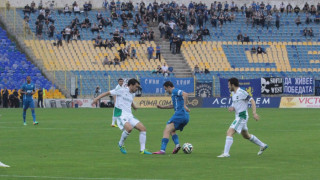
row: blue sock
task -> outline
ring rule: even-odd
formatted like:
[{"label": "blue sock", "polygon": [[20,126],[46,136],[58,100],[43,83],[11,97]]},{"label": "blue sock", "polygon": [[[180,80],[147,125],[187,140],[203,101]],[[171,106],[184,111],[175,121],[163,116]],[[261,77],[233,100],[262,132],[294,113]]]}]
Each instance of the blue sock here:
[{"label": "blue sock", "polygon": [[36,120],[35,110],[31,110],[32,112],[33,122],[37,121]]},{"label": "blue sock", "polygon": [[166,150],[166,147],[169,141],[169,139],[167,138],[163,138],[162,141],[161,146],[161,150],[164,151]]},{"label": "blue sock", "polygon": [[25,124],[26,121],[26,110],[23,110],[23,120]]},{"label": "blue sock", "polygon": [[176,134],[172,136],[172,140],[174,141],[175,145],[178,145],[179,143],[179,139],[177,134]]}]

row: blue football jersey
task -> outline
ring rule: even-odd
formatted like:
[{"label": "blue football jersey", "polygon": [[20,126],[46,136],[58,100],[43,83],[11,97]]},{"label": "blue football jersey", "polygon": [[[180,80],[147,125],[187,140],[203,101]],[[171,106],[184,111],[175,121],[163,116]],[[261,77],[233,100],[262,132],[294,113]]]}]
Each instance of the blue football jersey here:
[{"label": "blue football jersey", "polygon": [[183,91],[176,88],[174,88],[172,92],[172,101],[174,108],[175,112],[183,112],[185,111],[184,106],[184,100],[182,95],[183,93]]},{"label": "blue football jersey", "polygon": [[26,99],[32,99],[32,95],[31,94],[34,90],[35,92],[35,85],[32,83],[29,84],[25,83],[24,85],[23,83],[22,90],[27,93],[23,95],[23,98]]}]

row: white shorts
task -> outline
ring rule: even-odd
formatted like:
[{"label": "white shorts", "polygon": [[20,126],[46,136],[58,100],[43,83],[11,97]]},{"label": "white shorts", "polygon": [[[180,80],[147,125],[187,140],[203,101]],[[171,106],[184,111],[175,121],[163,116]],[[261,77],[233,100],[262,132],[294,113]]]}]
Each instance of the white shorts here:
[{"label": "white shorts", "polygon": [[120,129],[120,130],[124,130],[124,126],[126,123],[130,123],[131,126],[134,127],[140,122],[139,120],[133,117],[134,116],[121,115],[120,117],[116,117],[117,121],[117,124]]},{"label": "white shorts", "polygon": [[248,129],[247,125],[248,119],[244,119],[239,117],[237,117],[232,123],[230,126],[230,128],[235,129],[235,130],[239,135],[243,130],[248,131]]}]

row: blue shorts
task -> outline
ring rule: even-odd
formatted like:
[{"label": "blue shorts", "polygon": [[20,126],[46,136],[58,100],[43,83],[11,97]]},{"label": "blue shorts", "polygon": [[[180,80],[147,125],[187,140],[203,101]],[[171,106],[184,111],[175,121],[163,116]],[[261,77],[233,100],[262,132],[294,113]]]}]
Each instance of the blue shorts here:
[{"label": "blue shorts", "polygon": [[25,99],[23,102],[23,109],[34,108],[35,108],[34,102],[33,99]]},{"label": "blue shorts", "polygon": [[181,113],[175,113],[167,123],[167,124],[174,123],[175,129],[175,130],[179,130],[182,131],[184,127],[188,124],[189,120],[189,114],[188,112],[185,112]]}]

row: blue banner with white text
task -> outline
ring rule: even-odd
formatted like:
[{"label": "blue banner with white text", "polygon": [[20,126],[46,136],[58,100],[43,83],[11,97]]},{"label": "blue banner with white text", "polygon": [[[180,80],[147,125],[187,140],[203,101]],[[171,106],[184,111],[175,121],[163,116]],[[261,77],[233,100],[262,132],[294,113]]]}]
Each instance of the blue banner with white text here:
[{"label": "blue banner with white text", "polygon": [[184,91],[185,92],[189,93],[193,93],[194,91],[194,79],[192,78],[174,78],[166,77],[168,78],[163,77],[159,77],[155,78],[149,77],[151,78],[140,78],[140,82],[142,90],[143,93],[148,94],[161,94],[165,93],[165,91],[163,87],[163,84],[167,81],[171,81],[175,87]]},{"label": "blue banner with white text", "polygon": [[[202,103],[202,107],[205,108],[226,108],[232,105],[232,98],[230,97],[226,97],[224,98],[204,98]],[[256,107],[261,108],[279,108],[281,99],[281,97],[256,97],[252,98],[254,99],[256,103]],[[251,107],[251,105],[249,102],[249,107]]]},{"label": "blue banner with white text", "polygon": [[[243,89],[248,92],[249,95],[253,97],[260,97],[261,95],[261,79],[249,79],[245,80],[241,79],[241,81],[239,78],[239,87]],[[230,97],[230,92],[228,88],[228,79],[226,79],[220,78],[220,96],[223,97]]]},{"label": "blue banner with white text", "polygon": [[299,78],[284,78],[284,89],[283,93],[286,94],[297,95],[301,95],[314,94],[314,85],[313,78],[311,77],[301,77]]}]

